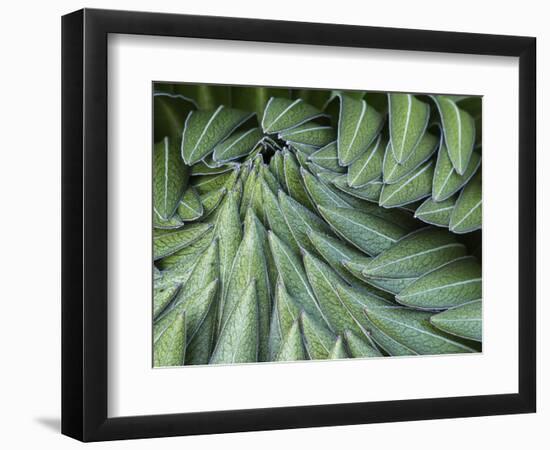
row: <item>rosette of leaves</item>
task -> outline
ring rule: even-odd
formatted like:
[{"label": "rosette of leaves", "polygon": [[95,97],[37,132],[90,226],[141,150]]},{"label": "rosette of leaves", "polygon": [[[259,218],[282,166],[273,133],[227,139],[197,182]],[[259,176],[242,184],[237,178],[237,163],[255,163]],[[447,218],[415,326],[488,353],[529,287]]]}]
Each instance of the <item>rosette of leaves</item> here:
[{"label": "rosette of leaves", "polygon": [[153,199],[154,288],[153,325],[154,366],[166,366],[377,357],[479,352],[481,348],[481,99],[466,97],[193,85],[156,85],[154,96]]}]

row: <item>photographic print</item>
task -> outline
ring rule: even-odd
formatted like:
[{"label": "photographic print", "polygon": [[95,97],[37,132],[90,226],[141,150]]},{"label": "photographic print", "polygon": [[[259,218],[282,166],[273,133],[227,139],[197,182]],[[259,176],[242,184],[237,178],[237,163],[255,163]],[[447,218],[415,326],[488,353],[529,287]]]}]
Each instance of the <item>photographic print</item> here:
[{"label": "photographic print", "polygon": [[481,137],[482,97],[445,94],[355,91],[194,84],[156,81],[153,85],[153,211],[153,281],[152,318],[154,367],[434,355],[481,352],[482,346],[482,202]]}]

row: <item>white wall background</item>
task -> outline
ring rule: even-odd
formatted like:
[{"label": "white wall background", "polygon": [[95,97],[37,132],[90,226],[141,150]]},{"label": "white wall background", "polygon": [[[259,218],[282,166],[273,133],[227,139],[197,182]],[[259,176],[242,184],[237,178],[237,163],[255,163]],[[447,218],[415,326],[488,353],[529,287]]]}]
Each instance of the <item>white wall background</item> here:
[{"label": "white wall background", "polygon": [[542,151],[550,138],[544,125],[548,120],[543,111],[549,104],[550,34],[546,2],[533,0],[488,2],[469,0],[445,3],[438,0],[388,0],[384,2],[341,0],[334,2],[279,0],[275,2],[206,0],[191,2],[163,0],[45,1],[4,2],[0,19],[0,90],[1,135],[0,192],[2,196],[1,245],[2,258],[0,343],[2,364],[0,379],[0,443],[3,448],[74,448],[82,445],[59,434],[60,396],[60,15],[82,7],[151,10],[166,12],[295,20],[537,36],[538,40],[539,260],[539,413],[532,415],[417,422],[163,439],[96,444],[94,448],[182,448],[296,448],[302,446],[323,449],[349,445],[375,449],[406,447],[412,449],[518,448],[541,449],[549,446],[550,392],[548,386],[550,357],[546,346],[550,337],[549,327],[542,328],[549,319],[550,308],[544,302],[548,289],[548,259],[541,256],[550,250],[550,240],[541,231],[549,226],[548,208],[543,208],[544,199],[549,197],[550,182],[544,179],[544,169],[550,170],[550,157]]}]

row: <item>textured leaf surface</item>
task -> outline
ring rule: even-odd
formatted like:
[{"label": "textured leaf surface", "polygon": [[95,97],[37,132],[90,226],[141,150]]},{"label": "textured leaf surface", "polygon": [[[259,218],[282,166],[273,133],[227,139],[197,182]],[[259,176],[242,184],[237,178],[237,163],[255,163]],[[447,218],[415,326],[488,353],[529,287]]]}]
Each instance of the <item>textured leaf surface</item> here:
[{"label": "textured leaf surface", "polygon": [[451,197],[446,200],[438,202],[431,197],[426,199],[415,212],[415,216],[425,222],[431,224],[444,227],[448,227],[453,209],[456,201],[456,197]]},{"label": "textured leaf surface", "polygon": [[248,213],[243,239],[235,256],[222,308],[222,314],[221,327],[223,328],[235,306],[239,301],[245,289],[251,282],[255,280],[255,293],[258,305],[258,323],[260,340],[259,345],[259,352],[260,360],[266,360],[268,349],[268,334],[271,310],[271,302],[270,285],[266,260],[260,235],[254,222],[255,216]]},{"label": "textured leaf surface", "polygon": [[445,332],[456,336],[481,342],[482,338],[482,304],[481,300],[476,300],[448,310],[431,317],[430,321],[437,328]]},{"label": "textured leaf surface", "polygon": [[259,128],[254,128],[231,134],[231,136],[215,146],[213,156],[213,160],[221,163],[230,161],[250,154],[255,147],[259,144],[263,136]]},{"label": "textured leaf surface", "polygon": [[348,355],[344,345],[343,339],[339,336],[338,336],[330,352],[328,359],[334,360],[339,359],[343,359],[348,358]]},{"label": "textured leaf surface", "polygon": [[308,359],[327,359],[334,341],[335,337],[323,323],[314,319],[305,312],[302,312],[299,318],[301,322],[303,337],[303,342]]},{"label": "textured leaf surface", "polygon": [[258,121],[259,122],[262,118],[264,110],[270,98],[273,97],[288,98],[290,93],[290,89],[278,88],[257,87],[237,86],[231,87],[232,93],[232,106],[245,111],[250,111],[256,113]]},{"label": "textured leaf surface", "polygon": [[333,178],[333,183],[337,188],[346,193],[352,196],[363,200],[367,200],[373,202],[378,202],[384,185],[381,180],[375,180],[368,183],[358,188],[353,188],[349,186],[347,181],[347,177],[348,176],[344,175]]},{"label": "textured leaf surface", "polygon": [[173,366],[178,366],[183,365],[185,354],[186,341],[185,318],[185,314],[178,314],[176,318],[159,334],[154,342],[154,346],[153,350],[154,356],[154,367]]},{"label": "textured leaf surface", "polygon": [[471,178],[479,168],[481,161],[481,157],[479,153],[473,152],[463,176],[460,175],[455,171],[445,146],[443,146],[439,152],[435,168],[433,182],[433,189],[432,196],[437,201],[441,201],[450,197],[462,188]]},{"label": "textured leaf surface", "polygon": [[385,153],[383,168],[384,182],[388,184],[396,183],[410,174],[434,154],[438,147],[439,140],[430,133],[424,133],[419,142],[408,156],[405,162],[399,164],[392,151],[388,148]]},{"label": "textured leaf surface", "polygon": [[297,361],[306,359],[306,355],[299,326],[299,318],[294,323],[282,342],[280,351],[276,357],[276,361]]},{"label": "textured leaf surface", "polygon": [[473,150],[475,139],[475,127],[473,118],[466,112],[458,107],[454,100],[446,96],[432,96],[436,104],[441,118],[446,145],[449,156],[455,169],[459,175],[464,175],[470,159]]},{"label": "textured leaf surface", "polygon": [[280,132],[297,126],[323,115],[318,109],[313,106],[306,103],[301,99],[292,100],[281,98],[271,98],[268,103],[265,109],[261,124],[264,132],[270,134]]},{"label": "textured leaf surface", "polygon": [[155,142],[162,141],[166,136],[174,140],[177,148],[180,142],[185,120],[188,115],[196,106],[194,102],[190,99],[180,95],[168,93],[155,93],[153,98],[154,110],[154,138]]},{"label": "textured leaf surface", "polygon": [[292,153],[285,151],[283,154],[283,158],[284,176],[287,193],[293,198],[311,210],[315,210],[309,198],[303,183],[300,172],[300,169],[295,157]]},{"label": "textured leaf surface", "polygon": [[308,156],[308,160],[315,164],[316,166],[332,171],[340,173],[344,173],[346,169],[339,165],[338,159],[337,146],[336,142],[332,142],[317,150]]},{"label": "textured leaf surface", "polygon": [[170,219],[175,212],[177,208],[189,178],[189,169],[185,166],[181,160],[177,147],[174,144],[174,140],[167,137],[154,145],[153,170],[154,174],[153,195],[153,204],[154,210],[160,219],[165,221]]},{"label": "textured leaf surface", "polygon": [[470,180],[461,193],[456,203],[450,219],[449,229],[456,233],[467,233],[481,228],[482,222],[482,196],[481,171],[476,176]]},{"label": "textured leaf surface", "polygon": [[481,298],[482,291],[481,278],[481,268],[475,257],[465,257],[453,261],[422,276],[399,293],[396,297],[397,301],[404,305],[422,309],[445,309]]},{"label": "textured leaf surface", "polygon": [[379,136],[364,153],[359,156],[348,168],[347,181],[348,185],[353,188],[358,188],[364,186],[368,183],[380,179],[382,172],[382,166],[384,158],[384,153],[387,146],[387,143],[380,134]]},{"label": "textured leaf surface", "polygon": [[381,308],[368,308],[366,314],[373,324],[380,329],[386,334],[398,342],[404,343],[416,353],[427,355],[434,354],[467,353],[474,352],[474,349],[462,343],[455,340],[450,336],[445,334],[430,324],[430,313],[412,310],[400,307],[385,307]]},{"label": "textured leaf surface", "polygon": [[384,185],[380,194],[379,205],[385,207],[396,207],[415,202],[430,195],[432,188],[432,182],[434,171],[434,166],[433,161],[429,161],[424,164],[395,183]]},{"label": "textured leaf surface", "polygon": [[213,226],[209,224],[191,224],[181,229],[157,236],[154,236],[153,240],[154,252],[154,259],[159,259],[171,254],[189,245],[198,239]]},{"label": "textured leaf surface", "polygon": [[349,330],[346,330],[344,335],[346,343],[352,357],[360,358],[373,357],[378,357],[382,356],[379,350],[371,345],[363,338]]},{"label": "textured leaf surface", "polygon": [[195,164],[213,151],[215,146],[228,136],[234,130],[252,115],[246,112],[225,107],[221,105],[214,110],[194,111],[188,115],[182,137],[181,149],[183,160],[189,165]]},{"label": "textured leaf surface", "polygon": [[404,278],[417,277],[459,257],[465,256],[466,252],[464,245],[456,241],[454,237],[447,231],[433,228],[425,228],[409,234],[389,249],[371,260],[363,271],[363,275],[372,278]]},{"label": "textured leaf surface", "polygon": [[411,94],[388,93],[389,119],[389,128],[391,147],[391,152],[397,164],[402,164],[412,157],[415,152],[416,148],[423,136],[428,125],[430,109],[428,104],[420,101]]},{"label": "textured leaf surface", "polygon": [[392,223],[378,217],[348,208],[330,208],[318,207],[322,215],[336,233],[361,250],[371,255],[376,255],[389,248],[405,235],[405,231]]},{"label": "textured leaf surface", "polygon": [[320,147],[324,146],[336,140],[336,131],[330,126],[324,126],[313,123],[307,123],[279,133],[279,138],[291,144],[302,144]]},{"label": "textured leaf surface", "polygon": [[179,217],[184,221],[193,221],[199,219],[202,215],[204,211],[203,206],[201,202],[200,197],[196,191],[193,187],[188,187],[188,188],[183,195],[180,201],[177,212]]},{"label": "textured leaf surface", "polygon": [[258,298],[256,294],[255,282],[251,281],[241,295],[237,302],[234,306],[222,328],[210,361],[211,364],[230,364],[237,363],[254,362],[258,360],[259,346],[259,338]]},{"label": "textured leaf surface", "polygon": [[376,138],[383,123],[383,117],[373,108],[369,106],[365,100],[358,100],[346,95],[339,95],[340,107],[338,126],[338,153],[340,165],[347,166],[352,163],[367,150],[372,141]]},{"label": "textured leaf surface", "polygon": [[293,253],[288,246],[281,241],[278,237],[269,231],[269,238],[270,246],[278,271],[285,286],[288,292],[296,301],[300,308],[304,310],[314,318],[314,319],[324,321],[324,318],[318,305],[312,289],[308,281],[301,261],[296,254]]}]

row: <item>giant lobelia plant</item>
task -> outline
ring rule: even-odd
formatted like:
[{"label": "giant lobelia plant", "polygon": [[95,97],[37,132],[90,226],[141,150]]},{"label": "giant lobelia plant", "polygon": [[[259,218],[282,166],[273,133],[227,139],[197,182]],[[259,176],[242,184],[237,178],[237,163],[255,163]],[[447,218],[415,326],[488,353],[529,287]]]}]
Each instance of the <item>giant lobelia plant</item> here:
[{"label": "giant lobelia plant", "polygon": [[154,366],[169,366],[437,354],[478,352],[481,348],[481,98],[471,97],[172,84],[156,84],[154,96],[153,198],[154,284],[153,327]]}]

